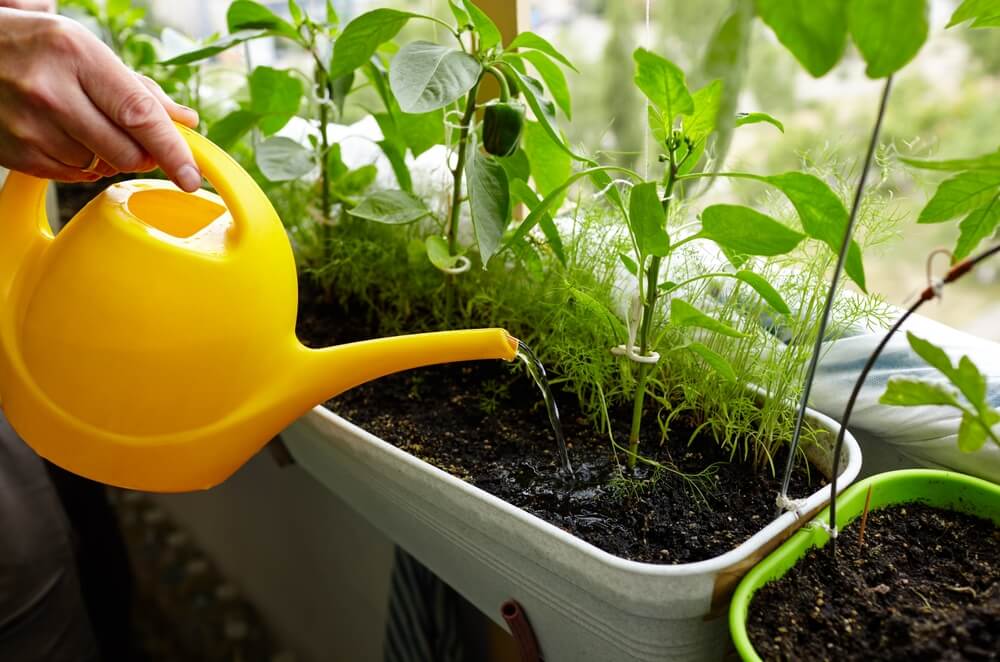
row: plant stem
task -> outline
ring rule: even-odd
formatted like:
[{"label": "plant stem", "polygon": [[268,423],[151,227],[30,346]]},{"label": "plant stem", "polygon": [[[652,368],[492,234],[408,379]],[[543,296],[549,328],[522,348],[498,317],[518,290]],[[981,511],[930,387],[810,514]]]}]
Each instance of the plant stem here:
[{"label": "plant stem", "polygon": [[447,228],[447,237],[450,255],[455,255],[457,251],[457,234],[460,217],[462,194],[462,182],[466,161],[467,144],[470,132],[472,119],[476,109],[476,97],[479,85],[478,80],[468,92],[466,109],[461,120],[461,126],[457,149],[456,167],[452,170],[453,182],[453,193],[449,221]]}]

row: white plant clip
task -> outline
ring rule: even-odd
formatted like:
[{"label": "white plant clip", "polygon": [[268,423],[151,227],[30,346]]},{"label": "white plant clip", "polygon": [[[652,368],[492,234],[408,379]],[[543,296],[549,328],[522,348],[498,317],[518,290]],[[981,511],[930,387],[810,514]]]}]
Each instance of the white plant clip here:
[{"label": "white plant clip", "polygon": [[457,256],[456,260],[457,266],[453,267],[443,267],[435,265],[441,271],[450,275],[458,275],[469,271],[471,267],[471,262],[466,256]]},{"label": "white plant clip", "polygon": [[660,359],[660,353],[653,351],[645,356],[639,354],[640,349],[635,343],[636,337],[642,314],[642,302],[637,293],[632,300],[627,318],[628,336],[628,344],[611,348],[611,353],[617,356],[624,356],[634,362],[641,364],[656,364]]},{"label": "white plant clip", "polygon": [[802,510],[806,503],[807,499],[793,499],[783,494],[779,494],[776,500],[776,504],[782,512],[792,512],[797,518],[802,515]]}]

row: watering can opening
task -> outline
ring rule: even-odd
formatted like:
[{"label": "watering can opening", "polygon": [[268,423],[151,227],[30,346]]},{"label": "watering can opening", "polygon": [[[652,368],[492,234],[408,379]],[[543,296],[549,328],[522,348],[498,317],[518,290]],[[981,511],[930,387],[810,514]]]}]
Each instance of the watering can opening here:
[{"label": "watering can opening", "polygon": [[227,212],[226,207],[200,196],[185,193],[177,189],[161,188],[153,188],[132,192],[126,202],[127,209],[134,217],[153,228],[180,239],[188,238],[200,231]]}]

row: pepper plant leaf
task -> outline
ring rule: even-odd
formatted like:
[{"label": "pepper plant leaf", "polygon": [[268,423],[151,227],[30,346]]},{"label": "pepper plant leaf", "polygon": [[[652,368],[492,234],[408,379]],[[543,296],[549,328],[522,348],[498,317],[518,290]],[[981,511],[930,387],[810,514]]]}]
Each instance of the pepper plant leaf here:
[{"label": "pepper plant leaf", "polygon": [[986,379],[971,360],[966,356],[962,357],[956,367],[944,350],[930,342],[917,336],[911,332],[907,332],[907,339],[914,352],[927,363],[945,376],[977,410],[989,409],[986,400]]},{"label": "pepper plant leaf", "polygon": [[959,223],[960,234],[953,252],[953,259],[957,261],[969,256],[982,241],[994,235],[1000,223],[1000,194],[996,194],[986,205],[973,211]]},{"label": "pepper plant leaf", "polygon": [[722,80],[714,80],[697,91],[692,95],[693,107],[693,112],[682,117],[684,135],[695,143],[695,151],[716,130],[722,94]]},{"label": "pepper plant leaf", "polygon": [[393,9],[381,8],[362,14],[347,24],[334,43],[329,75],[333,79],[343,76],[367,63],[380,45],[394,38],[414,14]]},{"label": "pepper plant leaf", "polygon": [[540,76],[556,104],[563,112],[568,119],[572,119],[572,110],[569,89],[565,75],[561,69],[545,53],[529,50],[517,56],[531,63]]},{"label": "pepper plant leaf", "polygon": [[230,33],[246,30],[263,29],[286,37],[301,43],[301,38],[295,27],[277,15],[264,5],[250,0],[235,0],[230,5],[227,11],[227,25]]},{"label": "pepper plant leaf", "polygon": [[437,235],[431,235],[426,238],[425,243],[425,248],[428,258],[435,267],[445,270],[454,268],[457,265],[459,256],[452,256],[449,252],[448,242],[442,237]]},{"label": "pepper plant leaf", "polygon": [[757,13],[773,31],[781,44],[786,47],[812,76],[818,78],[830,71],[839,61],[845,50],[847,39],[846,1],[842,0],[756,0]]},{"label": "pepper plant leaf", "polygon": [[774,126],[782,133],[784,133],[784,128],[783,123],[766,113],[760,112],[752,112],[748,113],[742,113],[738,114],[734,125],[740,126],[758,123],[768,123]]},{"label": "pepper plant leaf", "polygon": [[[748,60],[748,50],[753,30],[754,0],[735,0],[731,14],[724,19],[708,42],[702,65],[704,79],[722,79],[722,93],[720,101],[711,169],[715,173],[721,168],[730,145],[734,127],[734,118],[741,89],[745,78]],[[696,164],[690,164],[691,169]]]},{"label": "pepper plant leaf", "polygon": [[553,47],[551,43],[533,32],[527,31],[520,32],[508,46],[505,52],[514,52],[520,49],[527,50],[535,50],[544,53],[574,71],[579,72],[576,68],[566,56]]},{"label": "pepper plant leaf", "polygon": [[[545,236],[549,246],[562,265],[566,263],[565,250],[557,226],[549,213],[544,213],[540,216],[538,225]],[[530,210],[536,209],[542,202],[541,198],[523,180],[515,179],[510,181],[511,193]]]},{"label": "pepper plant leaf", "polygon": [[484,269],[492,256],[498,252],[501,246],[502,238],[510,217],[511,210],[509,185],[505,170],[494,158],[482,152],[474,140],[469,142],[466,168],[465,172],[472,222]]},{"label": "pepper plant leaf", "polygon": [[936,223],[949,220],[961,214],[978,208],[989,203],[1000,190],[1000,170],[996,171],[968,171],[960,173],[942,182],[931,199],[921,212],[917,223]]},{"label": "pepper plant leaf", "polygon": [[635,260],[624,252],[619,252],[618,255],[622,264],[629,273],[633,276],[638,277],[639,267]]},{"label": "pepper plant leaf", "polygon": [[271,135],[282,129],[297,112],[305,90],[302,80],[291,72],[258,65],[249,76],[250,110],[259,116],[258,126],[265,136]]},{"label": "pepper plant leaf", "polygon": [[794,249],[805,237],[776,220],[748,207],[724,204],[707,207],[702,213],[702,235],[736,254],[766,256],[783,255]]},{"label": "pepper plant leaf", "polygon": [[448,6],[460,29],[465,26],[472,25],[470,15],[454,0],[448,0]]},{"label": "pepper plant leaf", "polygon": [[930,160],[907,158],[901,158],[902,162],[912,167],[920,169],[948,171],[983,170],[1000,171],[1000,150],[976,157],[944,160]]},{"label": "pepper plant leaf", "polygon": [[209,58],[247,41],[267,36],[271,33],[266,30],[241,30],[220,38],[193,50],[179,54],[160,63],[169,66],[188,64]]},{"label": "pepper plant leaf", "polygon": [[665,228],[666,216],[659,195],[656,182],[644,182],[633,187],[629,199],[629,225],[638,250],[641,256],[651,255],[661,257],[665,257],[670,251],[670,242]]},{"label": "pepper plant leaf", "polygon": [[866,75],[871,78],[883,78],[896,72],[916,56],[927,38],[929,27],[929,7],[926,0],[849,0],[847,11],[849,32],[867,64]]},{"label": "pepper plant leaf", "polygon": [[960,451],[967,453],[978,451],[984,445],[987,438],[987,430],[977,417],[968,412],[964,412],[961,419],[958,431],[957,444]]},{"label": "pepper plant leaf", "polygon": [[555,115],[555,105],[545,97],[545,91],[542,85],[535,79],[519,70],[514,64],[519,59],[508,54],[504,56],[504,60],[507,65],[507,71],[512,74],[517,81],[523,96],[533,114],[535,119],[542,127],[554,143],[568,155],[575,160],[593,163],[589,158],[575,153],[566,143],[559,130]]},{"label": "pepper plant leaf", "polygon": [[735,275],[736,278],[745,283],[755,290],[773,309],[782,314],[790,314],[790,310],[787,304],[776,289],[761,276],[750,271],[744,270],[740,270]]},{"label": "pepper plant leaf", "polygon": [[[555,143],[539,122],[525,121],[521,142],[522,147],[530,164],[531,174],[537,191],[543,196],[548,195],[567,179],[572,174],[572,160],[568,154]],[[553,203],[557,208],[562,202],[562,198]]]},{"label": "pepper plant leaf", "polygon": [[951,390],[939,384],[908,378],[894,377],[889,380],[886,390],[879,399],[880,404],[899,406],[933,406],[937,405],[961,408],[960,404]]},{"label": "pepper plant leaf", "polygon": [[466,94],[478,81],[483,67],[474,57],[458,49],[446,47],[423,41],[417,41],[406,45],[393,58],[389,71],[390,86],[402,110],[408,113],[423,113],[445,107]]},{"label": "pepper plant leaf", "polygon": [[367,196],[355,207],[350,212],[352,216],[375,222],[395,225],[413,223],[431,214],[421,199],[414,195],[401,190],[382,190]]},{"label": "pepper plant leaf", "polygon": [[675,119],[682,114],[691,114],[694,110],[694,103],[686,84],[683,71],[667,59],[643,48],[637,48],[633,54],[636,65],[634,81],[647,98],[665,117],[667,126],[672,126]]},{"label": "pepper plant leaf", "polygon": [[737,381],[735,372],[730,362],[721,355],[700,342],[692,342],[682,347],[695,353],[703,360],[721,377],[726,381],[732,383]]},{"label": "pepper plant leaf", "polygon": [[267,179],[273,182],[290,181],[304,176],[309,173],[316,167],[313,152],[294,140],[284,137],[272,137],[261,142],[256,151],[256,164]]},{"label": "pepper plant leaf", "polygon": [[1000,27],[1000,3],[995,0],[964,0],[955,11],[946,27],[950,28],[970,20],[972,20],[971,28]]},{"label": "pepper plant leaf", "polygon": [[481,51],[485,51],[501,44],[502,35],[495,24],[486,13],[478,7],[470,0],[462,0],[464,7],[476,30],[479,34],[479,47]]},{"label": "pepper plant leaf", "polygon": [[690,304],[680,299],[671,299],[670,314],[671,323],[683,327],[696,327],[701,328],[730,337],[741,338],[746,335],[728,325],[706,314]]},{"label": "pepper plant leaf", "polygon": [[207,136],[210,140],[224,150],[228,150],[256,125],[260,117],[256,112],[240,109],[230,113],[210,126]]}]

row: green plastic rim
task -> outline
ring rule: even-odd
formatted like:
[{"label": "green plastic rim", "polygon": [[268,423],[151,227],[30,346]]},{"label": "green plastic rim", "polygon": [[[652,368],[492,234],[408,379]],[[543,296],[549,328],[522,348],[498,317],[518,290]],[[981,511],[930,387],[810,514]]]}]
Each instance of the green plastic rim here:
[{"label": "green plastic rim", "polygon": [[[913,469],[878,474],[849,487],[838,498],[838,523],[842,529],[862,514],[869,485],[872,489],[870,509],[874,510],[898,504],[919,502],[932,506],[956,511],[988,519],[1000,526],[1000,485],[962,474],[930,469]],[[730,632],[737,651],[745,662],[757,662],[761,660],[751,643],[745,626],[753,594],[766,584],[782,577],[812,548],[825,546],[830,538],[826,530],[813,524],[818,522],[829,523],[829,508],[827,507],[813,519],[750,571],[739,584],[732,600],[729,613]]]}]

